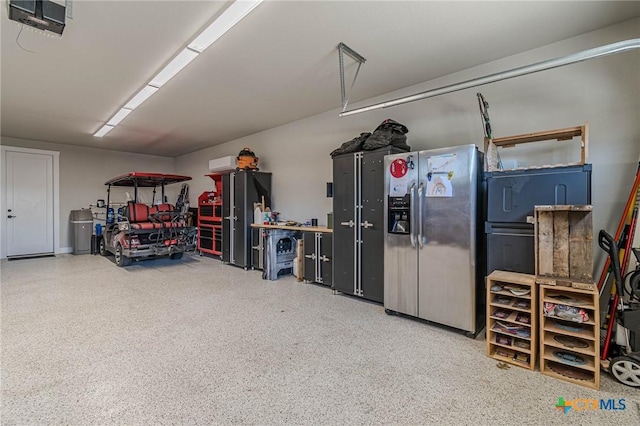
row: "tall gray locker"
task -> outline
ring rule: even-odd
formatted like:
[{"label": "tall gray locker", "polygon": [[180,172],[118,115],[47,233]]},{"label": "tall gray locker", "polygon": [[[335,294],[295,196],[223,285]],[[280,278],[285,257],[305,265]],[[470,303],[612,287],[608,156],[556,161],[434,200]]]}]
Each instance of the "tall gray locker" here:
[{"label": "tall gray locker", "polygon": [[222,227],[222,258],[223,262],[248,269],[252,266],[251,225],[254,219],[254,203],[261,202],[263,196],[266,204],[270,206],[271,180],[271,173],[259,172],[248,170],[240,170],[223,175],[223,201],[222,212],[223,216]]},{"label": "tall gray locker", "polygon": [[394,147],[386,147],[380,150],[360,152],[335,157],[333,161],[333,255],[332,288],[343,293],[378,302],[383,302],[384,284],[384,155],[404,152]]}]

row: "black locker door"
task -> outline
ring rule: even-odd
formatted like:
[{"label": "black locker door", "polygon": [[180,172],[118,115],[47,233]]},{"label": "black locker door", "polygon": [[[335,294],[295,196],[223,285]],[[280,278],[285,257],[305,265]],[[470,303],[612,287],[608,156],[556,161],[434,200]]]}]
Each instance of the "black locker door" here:
[{"label": "black locker door", "polygon": [[355,194],[354,179],[355,175],[354,164],[354,153],[334,158],[333,163],[333,186],[334,190],[333,201],[333,214],[334,218],[333,233],[333,274],[332,288],[347,294],[354,294],[354,272],[355,262],[354,251],[355,201]]},{"label": "black locker door", "polygon": [[367,299],[383,303],[384,289],[384,176],[383,170],[384,164],[384,157],[387,151],[363,154],[361,171],[362,210],[360,227],[362,243],[361,252],[361,282],[362,296]]},{"label": "black locker door", "polygon": [[249,265],[247,249],[250,243],[248,232],[245,225],[247,213],[245,207],[247,184],[247,172],[235,172],[234,199],[234,207],[233,212],[235,227],[233,250],[234,254],[234,264],[238,266],[247,268]]},{"label": "black locker door", "polygon": [[333,258],[332,253],[333,248],[332,245],[332,233],[321,233],[321,245],[319,254],[322,259],[320,263],[322,280],[323,280],[322,284],[330,286],[332,285],[332,263]]},{"label": "black locker door", "polygon": [[315,232],[303,232],[303,244],[304,252],[303,267],[304,271],[303,276],[304,280],[309,281],[315,281],[315,258],[316,254],[315,241]]},{"label": "black locker door", "polygon": [[223,202],[222,207],[222,261],[226,263],[230,263],[230,231],[231,223],[229,217],[231,212],[230,185],[230,174],[224,174],[222,177],[223,188],[222,197]]}]

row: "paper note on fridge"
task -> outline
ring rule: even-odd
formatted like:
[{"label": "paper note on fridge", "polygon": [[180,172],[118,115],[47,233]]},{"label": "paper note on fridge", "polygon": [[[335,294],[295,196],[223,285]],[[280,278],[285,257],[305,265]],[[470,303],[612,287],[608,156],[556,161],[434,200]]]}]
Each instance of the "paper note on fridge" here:
[{"label": "paper note on fridge", "polygon": [[395,197],[401,197],[406,195],[408,191],[408,179],[407,175],[403,176],[404,177],[396,178],[392,177],[390,181],[390,190],[389,195]]},{"label": "paper note on fridge", "polygon": [[427,182],[426,197],[453,197],[453,189],[451,181],[454,171],[457,159],[457,154],[455,153],[427,157]]}]

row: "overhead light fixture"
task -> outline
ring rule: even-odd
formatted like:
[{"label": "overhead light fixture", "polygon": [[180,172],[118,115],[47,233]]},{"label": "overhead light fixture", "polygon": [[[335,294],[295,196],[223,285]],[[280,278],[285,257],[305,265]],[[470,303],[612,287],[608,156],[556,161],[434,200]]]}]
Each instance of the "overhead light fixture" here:
[{"label": "overhead light fixture", "polygon": [[144,102],[158,90],[159,88],[147,85],[134,96],[124,107],[124,108],[132,110],[136,109],[139,106]]},{"label": "overhead light fixture", "polygon": [[115,126],[108,125],[105,125],[96,132],[93,136],[96,137],[103,137],[115,127]]},{"label": "overhead light fixture", "polygon": [[223,12],[223,14],[212,23],[193,40],[187,47],[201,53],[247,15],[263,1],[261,0],[253,0],[251,1],[237,0]]},{"label": "overhead light fixture", "polygon": [[188,48],[186,48],[170,62],[149,82],[149,85],[159,88],[161,87],[199,55],[199,53]]},{"label": "overhead light fixture", "polygon": [[144,87],[99,130],[93,136],[100,137],[105,135],[158,90],[200,54],[259,5],[264,0],[236,0],[216,19],[206,28],[202,31],[177,55],[156,74],[148,84]]},{"label": "overhead light fixture", "polygon": [[113,126],[117,126],[127,115],[133,111],[131,109],[121,108],[107,123],[107,125]]}]

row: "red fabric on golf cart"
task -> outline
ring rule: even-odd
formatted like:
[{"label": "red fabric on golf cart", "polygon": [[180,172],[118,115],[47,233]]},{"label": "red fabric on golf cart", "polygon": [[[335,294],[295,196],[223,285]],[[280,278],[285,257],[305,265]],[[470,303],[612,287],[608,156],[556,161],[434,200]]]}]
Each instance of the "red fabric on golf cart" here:
[{"label": "red fabric on golf cart", "polygon": [[167,210],[160,210],[161,206],[169,206],[162,209],[172,207],[170,204],[162,204],[156,207],[157,206],[150,207],[144,204],[140,203],[129,202],[125,211],[125,216],[128,217],[130,224],[130,228],[134,230],[149,230],[165,228],[175,228],[184,227],[184,224],[180,222],[170,222],[171,216],[167,215],[160,216],[160,219],[166,219],[163,221],[154,221],[154,215],[158,210],[163,211],[169,211]]}]

